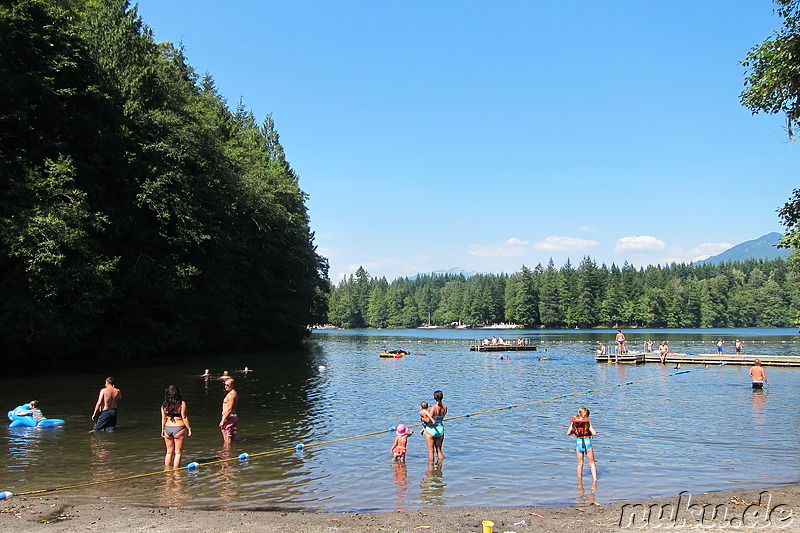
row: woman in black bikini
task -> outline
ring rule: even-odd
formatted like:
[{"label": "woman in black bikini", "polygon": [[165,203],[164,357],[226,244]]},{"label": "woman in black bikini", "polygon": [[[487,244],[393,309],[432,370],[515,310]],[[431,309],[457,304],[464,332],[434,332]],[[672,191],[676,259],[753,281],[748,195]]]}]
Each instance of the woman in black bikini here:
[{"label": "woman in black bikini", "polygon": [[166,447],[165,464],[165,469],[179,468],[185,439],[191,435],[191,429],[187,413],[186,402],[182,400],[181,388],[171,384],[165,391],[165,397],[161,407],[161,435],[164,439]]}]

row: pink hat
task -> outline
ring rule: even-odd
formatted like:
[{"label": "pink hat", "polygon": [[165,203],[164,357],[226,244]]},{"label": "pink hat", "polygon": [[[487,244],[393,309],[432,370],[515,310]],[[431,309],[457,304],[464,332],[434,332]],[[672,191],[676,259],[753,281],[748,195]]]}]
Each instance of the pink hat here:
[{"label": "pink hat", "polygon": [[408,435],[412,433],[404,424],[399,424],[396,428],[396,434],[399,435]]}]

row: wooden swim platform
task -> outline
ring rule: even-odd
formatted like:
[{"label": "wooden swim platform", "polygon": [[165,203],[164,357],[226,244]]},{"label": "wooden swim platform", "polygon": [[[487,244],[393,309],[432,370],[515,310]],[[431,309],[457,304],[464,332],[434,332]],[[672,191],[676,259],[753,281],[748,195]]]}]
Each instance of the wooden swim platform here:
[{"label": "wooden swim platform", "polygon": [[487,352],[525,351],[536,351],[538,346],[529,344],[525,345],[508,344],[498,345],[491,345],[471,344],[469,348],[470,351]]},{"label": "wooden swim platform", "polygon": [[[702,354],[670,352],[666,358],[666,364],[676,364],[715,365],[724,364],[731,365],[752,366],[755,359],[760,359],[762,366],[800,367],[800,356],[743,354],[739,355],[733,354]],[[615,362],[628,364],[659,363],[661,358],[657,352],[628,352],[630,353],[617,356],[616,354],[596,355],[596,362],[601,363]]]},{"label": "wooden swim platform", "polygon": [[609,354],[597,355],[595,360],[599,363],[609,363],[632,364],[638,364],[645,363],[645,352],[633,352],[629,351],[628,353],[618,355],[614,353]]}]

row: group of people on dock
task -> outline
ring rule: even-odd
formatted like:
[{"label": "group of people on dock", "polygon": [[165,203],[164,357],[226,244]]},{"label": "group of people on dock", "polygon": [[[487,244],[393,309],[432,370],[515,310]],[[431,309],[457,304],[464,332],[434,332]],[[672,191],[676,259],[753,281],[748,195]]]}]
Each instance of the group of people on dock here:
[{"label": "group of people on dock", "polygon": [[507,341],[501,337],[492,336],[491,340],[490,338],[485,338],[480,341],[480,346],[528,346],[530,343],[530,339],[522,337],[518,337],[515,341]]},{"label": "group of people on dock", "polygon": [[[628,353],[628,343],[624,333],[621,329],[617,329],[614,343],[616,346],[616,355],[623,355]],[[667,341],[662,340],[658,348],[659,360],[661,364],[666,364],[666,359],[670,351]],[[735,351],[737,355],[743,354],[743,341],[740,339],[736,339],[734,345]],[[607,348],[602,342],[598,342],[598,347],[595,353],[599,356],[603,356],[607,355]],[[716,343],[717,351],[717,355],[723,355],[725,342],[721,337]],[[648,340],[644,342],[644,351],[648,353],[653,353],[654,341]]]}]

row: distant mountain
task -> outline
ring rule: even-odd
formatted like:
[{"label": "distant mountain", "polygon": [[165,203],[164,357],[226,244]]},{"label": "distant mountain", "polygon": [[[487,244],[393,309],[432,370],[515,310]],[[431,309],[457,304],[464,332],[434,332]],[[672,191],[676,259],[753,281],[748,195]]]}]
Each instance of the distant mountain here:
[{"label": "distant mountain", "polygon": [[430,275],[434,276],[439,275],[457,275],[462,274],[465,278],[469,278],[479,273],[473,271],[469,271],[459,267],[456,267],[445,270],[438,270],[428,273],[424,273],[413,275],[406,279],[413,280],[423,275]]},{"label": "distant mountain", "polygon": [[744,242],[733,247],[717,255],[695,263],[696,264],[718,264],[723,262],[738,261],[744,261],[750,259],[771,259],[786,258],[790,255],[791,250],[775,247],[783,234],[772,232],[756,239]]}]

